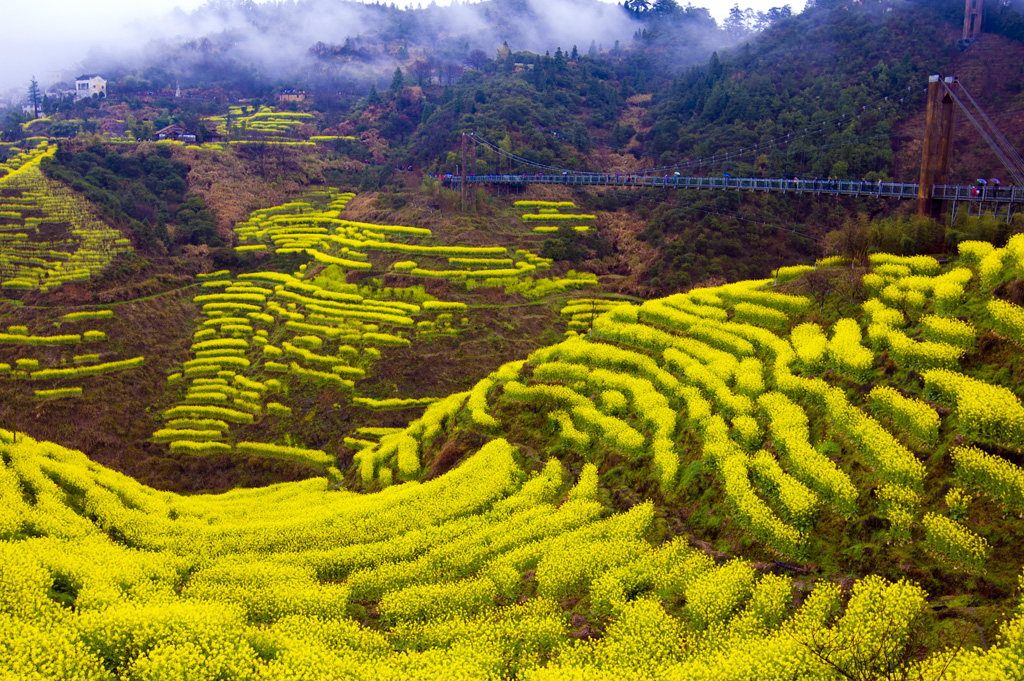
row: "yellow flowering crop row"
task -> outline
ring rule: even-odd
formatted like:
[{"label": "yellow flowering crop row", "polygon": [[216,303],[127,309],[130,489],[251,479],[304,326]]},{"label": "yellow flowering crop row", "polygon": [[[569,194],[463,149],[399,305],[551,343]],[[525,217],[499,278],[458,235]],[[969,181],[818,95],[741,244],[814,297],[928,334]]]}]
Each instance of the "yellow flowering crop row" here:
[{"label": "yellow flowering crop row", "polygon": [[993,321],[993,326],[997,332],[1010,339],[1019,345],[1024,345],[1024,309],[1012,303],[996,298],[991,298],[987,305],[987,310]]},{"label": "yellow flowering crop row", "polygon": [[252,414],[226,407],[199,405],[178,405],[162,412],[166,419],[183,418],[203,419],[208,418],[228,422],[245,424],[252,423],[254,419]]},{"label": "yellow flowering crop row", "polygon": [[857,490],[847,474],[839,468],[827,457],[815,450],[810,443],[807,417],[803,409],[780,393],[771,392],[761,396],[757,401],[769,418],[769,430],[790,471],[795,477],[828,500],[841,514],[851,514],[856,506]]},{"label": "yellow flowering crop row", "polygon": [[821,327],[814,323],[808,322],[795,327],[790,334],[791,342],[797,357],[807,371],[816,372],[821,369],[828,355],[828,340]]},{"label": "yellow flowering crop row", "polygon": [[92,320],[113,318],[114,314],[112,310],[97,310],[95,311],[83,311],[64,314],[61,318],[65,321],[70,322],[86,320]]},{"label": "yellow flowering crop row", "polygon": [[784,515],[784,519],[798,529],[808,528],[812,526],[820,503],[816,494],[805,485],[783,471],[778,462],[772,454],[764,450],[760,450],[750,459],[750,468],[755,480],[768,496],[777,499]]},{"label": "yellow flowering crop row", "polygon": [[144,362],[144,357],[140,356],[131,359],[63,369],[44,369],[32,372],[29,377],[32,380],[53,380],[71,378],[77,378],[85,376],[95,375],[140,367]]},{"label": "yellow flowering crop row", "polygon": [[728,419],[741,414],[750,414],[753,410],[754,403],[747,395],[734,393],[722,378],[722,373],[702,364],[683,353],[673,348],[668,348],[664,354],[667,366],[675,368],[683,374],[688,382],[699,388],[711,399]]},{"label": "yellow flowering crop row", "polygon": [[913,256],[901,256],[885,253],[876,253],[869,256],[870,263],[875,267],[888,264],[904,265],[916,274],[925,275],[934,275],[940,270],[940,263],[932,257],[923,255]]},{"label": "yellow flowering crop row", "polygon": [[602,343],[591,343],[577,337],[568,339],[559,344],[540,349],[530,355],[529,361],[538,363],[547,362],[557,358],[570,362],[596,366],[615,371],[634,374],[646,378],[657,387],[658,391],[668,396],[675,396],[682,386],[677,378],[661,367],[650,357],[634,351],[620,348]]},{"label": "yellow flowering crop row", "polygon": [[988,542],[961,524],[944,516],[933,513],[925,513],[922,522],[925,529],[925,544],[935,553],[958,566],[975,571],[981,571],[990,551]]},{"label": "yellow flowering crop row", "polygon": [[550,213],[526,213],[521,216],[522,220],[527,222],[532,221],[546,220],[569,221],[596,220],[596,215],[590,214],[572,214]]},{"label": "yellow flowering crop row", "polygon": [[982,285],[987,288],[994,288],[1002,280],[1004,268],[1004,262],[1008,257],[1008,252],[1004,249],[996,249],[983,256],[978,265],[978,272]]},{"label": "yellow flowering crop row", "polygon": [[1011,463],[1000,457],[989,454],[973,447],[956,447],[951,450],[951,455],[955,464],[957,474],[964,482],[997,499],[1003,506],[1019,512],[1024,510],[1024,469]]},{"label": "yellow flowering crop row", "polygon": [[766,327],[770,329],[783,329],[789,326],[789,316],[784,312],[767,306],[746,302],[739,302],[734,305],[735,319]]},{"label": "yellow flowering crop row", "polygon": [[739,362],[735,372],[735,387],[736,391],[751,398],[756,398],[765,391],[764,374],[764,370],[762,362],[758,359],[754,357],[746,357]]},{"label": "yellow flowering crop row", "polygon": [[438,398],[394,398],[378,399],[362,397],[354,397],[352,403],[374,409],[386,409],[405,408],[419,406],[436,402]]},{"label": "yellow flowering crop row", "polygon": [[157,430],[152,437],[153,441],[158,442],[169,442],[177,440],[188,440],[198,442],[203,442],[223,439],[223,434],[221,430],[210,430],[178,429],[169,428]]},{"label": "yellow flowering crop row", "polygon": [[52,345],[59,345],[76,344],[82,342],[82,336],[79,334],[64,334],[49,336],[42,336],[19,334],[0,333],[0,344],[13,344],[43,346]]},{"label": "yellow flowering crop row", "polygon": [[739,444],[749,451],[755,449],[761,444],[763,435],[760,425],[752,415],[742,414],[731,419],[732,430],[736,433],[736,438]]},{"label": "yellow flowering crop row", "polygon": [[975,346],[977,331],[971,323],[954,318],[931,315],[926,315],[920,319],[922,334],[926,340],[939,343],[943,343],[970,350]]},{"label": "yellow flowering crop row", "polygon": [[553,208],[557,209],[566,208],[575,208],[575,203],[568,201],[554,201],[532,200],[517,200],[513,205],[518,208],[528,208],[532,207],[539,208]]},{"label": "yellow flowering crop row", "polygon": [[261,457],[283,458],[304,463],[311,463],[319,465],[329,465],[334,462],[334,458],[321,450],[316,450],[257,442],[243,442],[236,443],[236,450],[246,455]]},{"label": "yellow flowering crop row", "polygon": [[549,418],[558,424],[561,438],[577,452],[582,452],[591,444],[591,437],[584,431],[577,429],[570,414],[563,410],[554,410],[547,413]]},{"label": "yellow flowering crop row", "polygon": [[875,467],[887,481],[907,486],[918,491],[922,488],[925,472],[923,464],[905,447],[896,440],[877,422],[849,403],[844,393],[836,388],[828,388],[824,401],[829,420],[836,433],[855,446],[871,465]]},{"label": "yellow flowering crop row", "polygon": [[868,396],[872,411],[891,420],[900,432],[905,432],[913,439],[927,446],[935,446],[938,442],[940,420],[938,414],[928,405],[920,400],[905,397],[892,387],[879,385],[872,389]]},{"label": "yellow flowering crop row", "polygon": [[177,419],[173,419],[167,422],[167,427],[173,429],[182,429],[205,430],[212,429],[220,431],[225,431],[230,428],[226,422],[216,419],[194,418],[181,418]]},{"label": "yellow flowering crop row", "polygon": [[497,427],[498,421],[487,412],[487,396],[491,388],[496,384],[492,374],[486,378],[478,381],[470,391],[466,406],[469,410],[471,419],[476,426],[489,429]]},{"label": "yellow flowering crop row", "polygon": [[850,318],[842,318],[834,325],[832,338],[828,343],[827,349],[830,362],[836,371],[860,382],[866,380],[873,366],[874,360],[873,353],[861,344],[861,331],[857,321]]},{"label": "yellow flowering crop row", "polygon": [[879,510],[882,516],[887,518],[890,522],[889,532],[894,537],[904,542],[911,538],[911,529],[915,522],[920,509],[920,496],[917,491],[900,484],[887,483],[877,488],[876,493],[879,503]]},{"label": "yellow flowering crop row", "polygon": [[925,394],[928,398],[955,408],[958,418],[960,431],[968,437],[1019,447],[1024,441],[1024,407],[1016,396],[1005,387],[992,385],[946,369],[933,369],[922,373],[925,386]]},{"label": "yellow flowering crop row", "polygon": [[755,304],[788,314],[798,314],[809,310],[811,300],[802,296],[796,296],[768,291],[753,290],[751,284],[761,282],[740,282],[736,284],[730,284],[717,288],[716,292],[724,299],[735,302],[743,302]]},{"label": "yellow flowering crop row", "polygon": [[[675,294],[658,300],[668,306],[689,314],[719,321],[724,321],[728,320],[728,314],[724,307],[724,300],[710,293],[708,289],[696,289],[687,294]],[[718,301],[711,305],[706,301],[713,300]]]},{"label": "yellow flowering crop row", "polygon": [[815,270],[816,266],[806,265],[798,265],[794,266],[788,266],[780,267],[772,272],[772,276],[776,282],[780,284],[790,281],[803,274]]},{"label": "yellow flowering crop row", "polygon": [[969,240],[960,242],[957,247],[961,262],[972,267],[977,267],[985,257],[992,253],[996,249],[991,243],[983,241],[971,241]]},{"label": "yellow flowering crop row", "polygon": [[67,388],[62,388],[46,390],[35,390],[34,393],[36,399],[53,399],[69,397],[77,397],[82,395],[82,387],[69,387]]}]

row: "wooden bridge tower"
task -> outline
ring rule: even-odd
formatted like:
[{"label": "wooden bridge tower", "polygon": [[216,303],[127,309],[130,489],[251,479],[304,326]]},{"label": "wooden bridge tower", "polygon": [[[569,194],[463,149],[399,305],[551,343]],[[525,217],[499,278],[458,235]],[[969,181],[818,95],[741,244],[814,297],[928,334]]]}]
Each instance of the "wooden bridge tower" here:
[{"label": "wooden bridge tower", "polygon": [[984,0],[966,0],[965,15],[962,40],[972,42],[980,37],[984,11]]},{"label": "wooden bridge tower", "polygon": [[947,87],[954,82],[954,77],[929,76],[925,129],[922,152],[921,170],[916,208],[917,215],[937,218],[941,215],[942,202],[932,198],[934,186],[945,184],[947,180],[951,156],[954,125],[953,99]]}]

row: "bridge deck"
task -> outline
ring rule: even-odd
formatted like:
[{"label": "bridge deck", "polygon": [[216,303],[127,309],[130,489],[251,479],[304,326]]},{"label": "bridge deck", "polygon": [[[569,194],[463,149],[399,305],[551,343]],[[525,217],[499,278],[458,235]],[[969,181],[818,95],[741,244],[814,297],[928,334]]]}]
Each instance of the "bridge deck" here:
[{"label": "bridge deck", "polygon": [[[510,184],[516,185],[541,184],[681,188],[679,189],[741,190],[805,194],[823,194],[843,196],[881,197],[912,200],[917,198],[918,183],[863,182],[854,180],[815,180],[720,177],[664,176],[615,174],[536,174],[532,175],[479,175],[467,177],[467,183]],[[934,187],[932,199],[993,203],[1024,204],[1024,188],[995,186],[957,185],[940,185]],[[444,177],[445,182],[457,187],[462,182],[459,176]]]}]

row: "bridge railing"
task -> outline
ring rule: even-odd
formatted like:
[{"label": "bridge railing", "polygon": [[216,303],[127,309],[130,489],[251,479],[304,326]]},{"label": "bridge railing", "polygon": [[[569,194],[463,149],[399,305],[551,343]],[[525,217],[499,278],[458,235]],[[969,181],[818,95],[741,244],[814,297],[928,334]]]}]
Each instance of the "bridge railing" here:
[{"label": "bridge railing", "polygon": [[[768,178],[716,177],[635,175],[622,173],[612,174],[547,174],[539,173],[516,175],[479,175],[466,177],[469,183],[532,184],[545,184],[605,186],[662,187],[668,188],[775,192],[885,197],[905,200],[916,199],[919,184],[858,180],[819,180]],[[934,187],[933,198],[946,200],[1024,203],[1024,188],[990,186],[976,186],[940,185]],[[443,178],[455,186],[462,180],[457,175]]]},{"label": "bridge railing", "polygon": [[933,194],[933,198],[945,200],[1020,203],[1024,203],[1024,188],[1016,187],[1006,187],[998,185],[971,185],[967,186],[957,185],[935,185]]}]

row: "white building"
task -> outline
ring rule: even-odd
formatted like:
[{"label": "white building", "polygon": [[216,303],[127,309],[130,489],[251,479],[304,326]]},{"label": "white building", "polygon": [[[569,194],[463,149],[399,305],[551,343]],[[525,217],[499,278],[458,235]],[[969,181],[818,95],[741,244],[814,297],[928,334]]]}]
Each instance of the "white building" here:
[{"label": "white building", "polygon": [[94,76],[82,76],[76,79],[75,84],[75,99],[77,100],[95,95],[106,96],[106,89],[107,81],[100,76],[96,75]]}]

